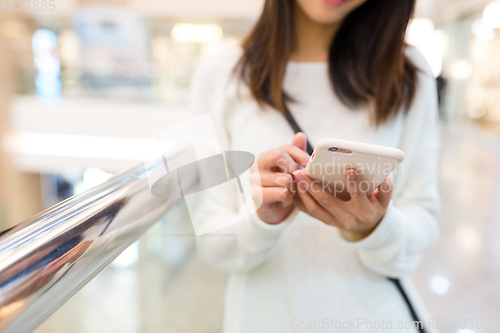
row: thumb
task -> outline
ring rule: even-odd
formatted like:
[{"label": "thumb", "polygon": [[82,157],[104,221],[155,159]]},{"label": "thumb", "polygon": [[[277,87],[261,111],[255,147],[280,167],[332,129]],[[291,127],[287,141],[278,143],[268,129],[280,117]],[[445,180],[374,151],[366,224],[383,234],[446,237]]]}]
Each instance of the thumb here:
[{"label": "thumb", "polygon": [[378,189],[375,194],[377,199],[383,207],[388,207],[389,204],[392,197],[393,185],[391,181],[390,177],[387,177],[378,188]]},{"label": "thumb", "polygon": [[301,149],[302,150],[306,151],[307,147],[307,139],[305,134],[301,132],[297,132],[291,144]]}]

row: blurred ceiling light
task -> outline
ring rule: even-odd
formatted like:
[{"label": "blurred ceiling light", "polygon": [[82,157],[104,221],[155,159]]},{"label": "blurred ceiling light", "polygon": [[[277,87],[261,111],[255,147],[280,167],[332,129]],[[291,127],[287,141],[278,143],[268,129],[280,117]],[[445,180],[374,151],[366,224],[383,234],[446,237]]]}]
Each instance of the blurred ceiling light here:
[{"label": "blurred ceiling light", "polygon": [[479,118],[483,117],[486,113],[486,110],[483,104],[484,103],[477,102],[475,103],[471,103],[468,108],[468,110],[467,112],[470,117],[475,118]]},{"label": "blurred ceiling light", "polygon": [[103,183],[109,179],[113,174],[109,173],[108,173],[100,169],[93,167],[89,168],[87,168],[84,172],[83,179],[85,183],[92,187],[99,185]]},{"label": "blurred ceiling light", "polygon": [[87,168],[84,172],[82,181],[78,182],[75,186],[74,190],[75,194],[79,194],[84,192],[107,181],[113,174],[104,171],[98,168],[93,167]]},{"label": "blurred ceiling light", "polygon": [[458,60],[454,62],[451,66],[450,71],[450,77],[456,80],[465,80],[469,78],[472,74],[473,70],[470,61],[466,59],[461,59],[463,60]]},{"label": "blurred ceiling light", "polygon": [[448,37],[444,31],[435,29],[432,20],[425,18],[415,18],[409,24],[406,35],[406,39],[409,44],[417,48],[423,55],[429,64],[433,73],[434,77],[438,77],[442,71],[444,54],[445,54],[448,42]]},{"label": "blurred ceiling light", "polygon": [[223,36],[223,32],[221,27],[215,24],[210,24],[206,25],[202,25],[198,26],[198,28],[199,38],[200,42],[217,42],[221,40]]},{"label": "blurred ceiling light", "polygon": [[228,37],[223,39],[225,40],[218,43],[216,43],[204,44],[201,48],[200,56],[201,58],[202,59],[218,54],[225,50],[232,49],[240,45],[240,38]]},{"label": "blurred ceiling light", "polygon": [[450,282],[445,277],[437,275],[433,276],[429,279],[429,286],[431,290],[438,294],[445,294],[448,290],[450,286]]},{"label": "blurred ceiling light", "polygon": [[135,266],[139,261],[139,241],[136,241],[123,251],[110,265],[112,267],[118,269],[123,269]]},{"label": "blurred ceiling light", "polygon": [[499,28],[500,28],[500,1],[495,1],[486,7],[483,12],[483,21],[485,25],[486,26],[492,29]]},{"label": "blurred ceiling light", "polygon": [[59,37],[59,49],[61,60],[61,64],[66,67],[71,67],[76,68],[80,66],[81,60],[81,47],[80,40],[77,34],[72,31],[67,30],[61,33]]},{"label": "blurred ceiling light", "polygon": [[171,32],[172,38],[177,42],[197,42],[198,40],[198,30],[197,25],[193,24],[176,24],[173,28]]},{"label": "blurred ceiling light", "polygon": [[484,24],[482,19],[478,19],[473,23],[471,28],[472,32],[477,40],[487,42],[493,40],[495,37],[495,31],[491,28],[487,26]]},{"label": "blurred ceiling light", "polygon": [[176,24],[173,28],[171,34],[174,41],[178,43],[211,43],[220,41],[223,37],[223,33],[222,29],[219,25],[213,24]]},{"label": "blurred ceiling light", "polygon": [[423,50],[423,54],[430,66],[434,76],[436,78],[442,73],[444,55],[445,55],[448,43],[448,36],[443,30],[434,30],[431,38],[427,46],[428,47]]},{"label": "blurred ceiling light", "polygon": [[432,34],[434,30],[434,24],[432,20],[428,18],[416,18],[411,20],[408,26],[406,37],[408,43],[415,46],[421,45],[426,43],[426,42]]},{"label": "blurred ceiling light", "polygon": [[473,254],[479,252],[481,248],[481,238],[476,229],[467,226],[458,226],[456,233],[456,240],[459,246],[468,252]]},{"label": "blurred ceiling light", "polygon": [[158,142],[155,140],[131,138],[111,137],[50,133],[20,132],[8,140],[10,150],[17,154],[26,155],[63,157],[84,158],[112,160],[122,160],[145,161],[150,160],[158,156],[158,150],[167,151],[173,147],[175,143],[166,141]]}]

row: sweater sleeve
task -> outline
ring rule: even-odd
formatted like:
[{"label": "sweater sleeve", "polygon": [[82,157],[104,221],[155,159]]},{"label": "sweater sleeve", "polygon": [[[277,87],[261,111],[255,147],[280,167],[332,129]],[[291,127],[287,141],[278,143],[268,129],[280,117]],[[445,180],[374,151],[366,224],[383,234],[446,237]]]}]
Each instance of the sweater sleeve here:
[{"label": "sweater sleeve", "polygon": [[437,222],[437,218],[440,208],[440,200],[438,190],[438,144],[437,129],[438,125],[437,106],[437,92],[434,79],[427,64],[421,55],[414,49],[409,49],[407,53],[420,70],[418,76],[418,91],[414,102],[406,117],[400,147],[405,153],[405,160],[398,168],[393,176],[394,187],[393,198],[383,219],[374,231],[366,239],[356,242],[341,241],[344,245],[357,251],[361,260],[366,267],[382,275],[390,277],[403,277],[414,271],[425,254],[433,247],[437,240],[439,232]]},{"label": "sweater sleeve", "polygon": [[[195,210],[190,212],[194,220],[200,220],[209,225],[217,225],[225,227],[201,236],[196,237],[196,245],[199,253],[206,261],[215,267],[231,272],[238,272],[251,270],[264,262],[276,244],[283,231],[290,222],[296,216],[298,211],[294,209],[283,223],[275,225],[267,224],[258,217],[255,212],[257,208],[251,198],[245,201],[242,197],[237,182],[233,180],[222,185],[214,191],[207,191],[198,197]],[[228,91],[229,83],[232,78],[232,69],[238,58],[239,54],[232,51],[204,61],[194,74],[191,85],[190,106],[191,112],[195,115],[210,113],[217,135],[222,150],[231,150],[230,134],[226,128],[226,109],[228,109]],[[243,190],[250,191],[250,183],[248,177],[242,176],[240,180]]]}]

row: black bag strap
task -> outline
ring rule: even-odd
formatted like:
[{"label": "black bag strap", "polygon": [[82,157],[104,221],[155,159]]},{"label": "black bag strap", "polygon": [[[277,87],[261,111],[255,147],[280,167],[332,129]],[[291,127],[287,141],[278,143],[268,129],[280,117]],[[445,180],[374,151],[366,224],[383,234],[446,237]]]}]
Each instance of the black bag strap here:
[{"label": "black bag strap", "polygon": [[[411,315],[414,322],[417,322],[417,328],[418,332],[425,333],[423,326],[423,321],[420,321],[416,313],[412,304],[399,279],[386,278],[393,283],[401,295],[407,305],[409,311]],[[300,127],[288,109],[285,106],[285,111],[284,113],[285,117],[295,133],[301,132],[305,134]],[[307,138],[307,151],[309,155],[312,155],[314,149]]]},{"label": "black bag strap", "polygon": [[[415,311],[413,306],[404,289],[399,279],[389,278],[386,279],[390,280],[394,284],[400,293],[402,297],[406,303],[409,311],[411,314],[413,321],[418,323],[417,324],[417,329],[419,332],[425,333],[425,328],[424,330],[423,324],[424,322],[419,320],[419,318]],[[419,323],[421,323],[421,325],[418,324]]]},{"label": "black bag strap", "polygon": [[[295,133],[303,132],[298,124],[295,119],[288,110],[289,109],[285,108],[285,114],[284,112],[285,117]],[[307,139],[307,153],[310,155],[312,155],[313,151],[313,147],[311,145],[309,141],[309,139]]]}]

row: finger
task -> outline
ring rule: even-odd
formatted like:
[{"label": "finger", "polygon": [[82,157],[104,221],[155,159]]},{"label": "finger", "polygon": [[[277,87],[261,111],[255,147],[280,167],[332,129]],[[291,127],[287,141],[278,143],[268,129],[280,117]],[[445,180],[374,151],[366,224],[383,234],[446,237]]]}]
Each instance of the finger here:
[{"label": "finger", "polygon": [[348,190],[352,200],[356,205],[359,209],[369,206],[370,203],[368,199],[366,191],[370,190],[369,189],[369,183],[365,182],[360,175],[358,175],[355,169],[348,169],[345,174],[348,184]]},{"label": "finger", "polygon": [[316,218],[315,216],[311,215],[311,214],[306,207],[301,199],[299,195],[295,195],[297,196],[294,196],[294,203],[298,208],[301,211],[315,218]]},{"label": "finger", "polygon": [[258,177],[251,177],[251,183],[255,185],[260,185],[264,187],[284,187],[290,190],[294,189],[293,188],[293,179],[291,175],[287,173],[262,172]]},{"label": "finger", "polygon": [[382,206],[385,208],[387,208],[389,204],[392,197],[393,187],[390,177],[387,177],[377,189],[377,190],[374,195]]},{"label": "finger", "polygon": [[294,137],[292,144],[293,145],[304,151],[306,151],[307,147],[307,138],[305,134],[301,132],[298,132]]},{"label": "finger", "polygon": [[298,195],[294,197],[294,202],[301,211],[306,212],[307,210],[305,206],[299,196]]},{"label": "finger", "polygon": [[345,227],[351,226],[355,221],[353,217],[342,208],[347,204],[345,202],[337,198],[332,194],[328,191],[324,191],[323,187],[316,182],[311,179],[301,170],[300,170],[293,173],[296,183],[298,179],[306,184],[308,193],[315,201],[330,214],[340,223]]},{"label": "finger", "polygon": [[277,149],[270,150],[265,152],[261,154],[257,160],[258,165],[259,163],[259,168],[266,169],[271,169],[276,167],[278,163],[279,160],[283,159],[287,159],[289,164],[290,163],[294,163],[293,159],[288,154],[283,148],[275,148]]},{"label": "finger", "polygon": [[260,155],[258,161],[259,167],[269,170],[278,170],[287,173],[291,173],[299,168],[298,165],[305,166],[309,159],[309,155],[305,152],[297,147],[292,145],[288,145],[282,147],[271,150]]},{"label": "finger", "polygon": [[344,228],[343,224],[338,221],[335,216],[334,216],[317,202],[311,195],[308,191],[308,183],[304,180],[300,181],[296,180],[297,186],[297,194],[294,199],[300,209],[309,215],[330,225],[340,228]]},{"label": "finger", "polygon": [[294,197],[294,201],[299,209],[309,215],[329,225],[339,228],[345,228],[342,224],[336,220],[334,216],[327,211],[316,202],[314,200],[307,191],[298,191],[298,194]]},{"label": "finger", "polygon": [[[294,145],[288,145],[283,147],[283,148],[291,157],[296,163],[303,167],[305,167],[309,161],[310,157],[308,153],[302,149]],[[291,173],[297,169],[295,169],[290,172]]]},{"label": "finger", "polygon": [[279,202],[285,207],[291,205],[293,202],[293,197],[291,193],[285,188],[281,187],[262,187],[262,200],[263,204],[270,204],[274,203]]},{"label": "finger", "polygon": [[348,169],[345,174],[347,179],[348,185],[348,190],[351,197],[349,203],[354,205],[354,210],[355,214],[360,221],[367,221],[371,219],[373,215],[374,211],[373,203],[371,202],[366,193],[369,188],[369,184],[363,181],[362,177],[357,173],[355,169]]},{"label": "finger", "polygon": [[271,170],[276,170],[274,169],[280,170],[280,168],[282,172],[292,173],[288,171],[292,166],[296,164],[292,157],[287,153],[285,149],[281,147],[282,148],[278,148],[265,152],[260,155],[257,161],[260,169]]}]

